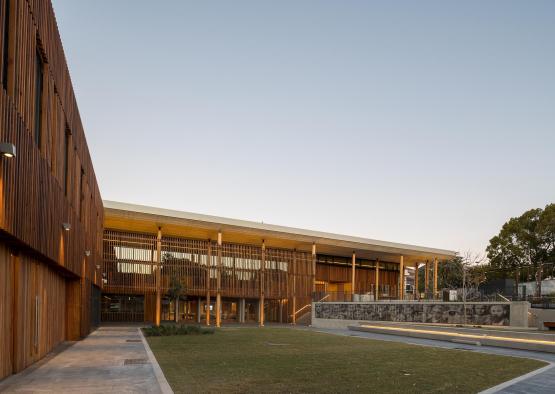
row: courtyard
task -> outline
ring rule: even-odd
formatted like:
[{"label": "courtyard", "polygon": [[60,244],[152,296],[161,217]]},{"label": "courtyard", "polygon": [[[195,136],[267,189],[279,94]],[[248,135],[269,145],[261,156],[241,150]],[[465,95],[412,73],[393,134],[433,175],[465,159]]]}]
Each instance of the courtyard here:
[{"label": "courtyard", "polygon": [[380,392],[384,393],[423,392],[475,393],[545,366],[544,362],[525,358],[509,357],[458,350],[445,349],[327,334],[308,330],[275,327],[261,328],[227,328],[218,330],[214,335],[155,337],[147,338],[153,352],[174,392]]}]

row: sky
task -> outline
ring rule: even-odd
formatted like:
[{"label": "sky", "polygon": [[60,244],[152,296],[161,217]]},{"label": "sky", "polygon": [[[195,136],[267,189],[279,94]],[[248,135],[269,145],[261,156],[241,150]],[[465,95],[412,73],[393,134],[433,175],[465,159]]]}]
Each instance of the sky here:
[{"label": "sky", "polygon": [[506,220],[531,209],[555,202],[555,1],[307,1],[234,1],[52,0],[102,197],[112,200],[454,250],[481,253]]}]

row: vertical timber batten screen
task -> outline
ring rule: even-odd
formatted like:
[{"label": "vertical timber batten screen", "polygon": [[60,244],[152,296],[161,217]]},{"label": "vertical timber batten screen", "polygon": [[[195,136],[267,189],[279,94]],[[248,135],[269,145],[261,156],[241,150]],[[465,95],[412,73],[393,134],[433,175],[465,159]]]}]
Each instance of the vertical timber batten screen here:
[{"label": "vertical timber batten screen", "polygon": [[[0,335],[3,339],[0,348],[0,378],[22,370],[45,355],[63,340],[79,340],[91,331],[91,284],[100,286],[100,273],[97,269],[102,260],[103,205],[73,89],[51,1],[23,0],[0,0],[0,141],[15,144],[18,157],[0,162],[0,284],[7,273],[10,286],[0,289]],[[63,230],[64,223],[70,224],[70,231]]]},{"label": "vertical timber batten screen", "polygon": [[104,256],[102,269],[103,285],[103,292],[117,294],[154,294],[156,290],[155,274],[157,269],[156,264],[156,236],[149,234],[125,233],[110,231],[104,231]]},{"label": "vertical timber batten screen", "polygon": [[[160,270],[162,294],[167,294],[173,278],[180,281],[184,288],[184,294],[190,296],[204,296],[208,289],[216,289],[218,273],[221,279],[221,296],[228,298],[236,298],[259,299],[262,285],[266,299],[286,301],[296,295],[297,305],[301,307],[311,302],[312,286],[314,278],[311,254],[287,249],[266,248],[265,254],[263,284],[261,280],[262,248],[257,245],[228,243],[223,241],[221,246],[215,241],[192,239],[161,235],[161,266]],[[157,255],[156,246],[156,235],[106,229],[104,235],[103,292],[114,294],[154,294],[156,290],[155,279]],[[221,255],[221,265],[218,265],[218,255]]]}]

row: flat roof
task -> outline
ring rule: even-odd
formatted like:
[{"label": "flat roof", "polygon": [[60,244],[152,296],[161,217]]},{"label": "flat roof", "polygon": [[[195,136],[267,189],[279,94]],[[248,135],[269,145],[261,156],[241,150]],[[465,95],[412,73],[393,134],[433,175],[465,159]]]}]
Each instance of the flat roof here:
[{"label": "flat roof", "polygon": [[162,232],[172,235],[187,235],[187,228],[193,232],[191,238],[209,237],[216,237],[218,230],[222,232],[224,240],[240,242],[240,234],[244,234],[244,243],[259,243],[263,240],[270,246],[295,248],[301,250],[310,250],[313,243],[317,244],[317,253],[325,254],[350,255],[354,251],[359,256],[365,258],[378,258],[382,261],[396,261],[395,256],[403,255],[406,262],[429,260],[435,258],[442,260],[450,259],[456,255],[455,251],[372,239],[325,232],[229,218],[120,202],[104,200],[106,228],[135,231],[156,231],[157,227],[162,227]]}]

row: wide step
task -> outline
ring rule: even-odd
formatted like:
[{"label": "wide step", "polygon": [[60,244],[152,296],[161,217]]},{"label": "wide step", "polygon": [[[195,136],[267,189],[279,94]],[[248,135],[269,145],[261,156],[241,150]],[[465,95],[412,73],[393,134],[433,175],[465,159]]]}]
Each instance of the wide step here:
[{"label": "wide step", "polygon": [[362,323],[358,326],[349,326],[349,330],[354,331],[366,332],[426,339],[447,341],[452,342],[469,344],[479,346],[491,346],[543,352],[555,353],[555,337],[551,336],[546,339],[538,339],[532,334],[526,338],[521,338],[512,337],[501,331],[489,330],[481,330],[477,332],[467,331],[462,333],[448,327],[436,327],[432,328],[424,326],[420,327],[414,326],[389,326],[381,324]]}]

